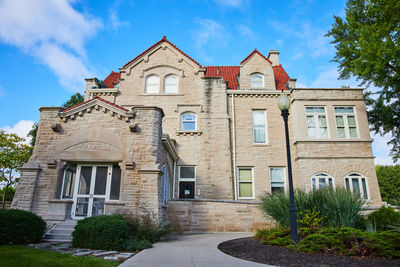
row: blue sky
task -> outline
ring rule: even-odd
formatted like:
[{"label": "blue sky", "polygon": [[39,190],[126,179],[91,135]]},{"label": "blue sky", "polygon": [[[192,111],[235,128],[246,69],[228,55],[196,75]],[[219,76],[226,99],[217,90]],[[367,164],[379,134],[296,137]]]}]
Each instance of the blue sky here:
[{"label": "blue sky", "polygon": [[[35,0],[33,5],[31,0],[0,0],[0,115],[0,128],[23,135],[29,130],[33,122],[39,120],[39,107],[62,105],[74,92],[84,92],[84,78],[93,77],[104,79],[112,70],[116,71],[120,67],[166,35],[169,40],[202,65],[238,65],[255,47],[267,56],[270,49],[278,49],[280,53],[280,61],[290,76],[298,79],[297,87],[339,87],[343,85],[358,86],[357,80],[338,81],[337,64],[330,62],[336,51],[330,43],[330,39],[324,36],[333,23],[333,15],[344,16],[345,0],[333,1],[294,0],[290,1],[244,0],[162,0],[137,1],[133,0],[99,1],[80,0]],[[376,139],[373,145],[377,164],[393,164],[388,154],[390,149],[386,144],[388,137],[372,136]]]}]

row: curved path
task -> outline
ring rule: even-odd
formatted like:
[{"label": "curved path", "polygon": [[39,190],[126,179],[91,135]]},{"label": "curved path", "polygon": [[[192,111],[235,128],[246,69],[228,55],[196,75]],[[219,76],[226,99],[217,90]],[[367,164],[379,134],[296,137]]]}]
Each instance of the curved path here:
[{"label": "curved path", "polygon": [[129,266],[152,267],[161,267],[166,266],[178,267],[197,266],[195,267],[222,266],[236,267],[243,266],[254,267],[269,266],[266,265],[238,259],[223,253],[217,247],[219,243],[232,239],[251,236],[251,233],[206,233],[202,234],[191,234],[179,236],[177,240],[154,243],[153,248],[144,250],[126,261],[119,266],[125,267]]}]

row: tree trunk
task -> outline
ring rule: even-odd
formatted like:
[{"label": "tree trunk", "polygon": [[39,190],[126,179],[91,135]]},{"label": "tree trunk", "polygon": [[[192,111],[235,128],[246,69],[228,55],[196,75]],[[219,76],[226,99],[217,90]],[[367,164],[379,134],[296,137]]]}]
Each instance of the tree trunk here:
[{"label": "tree trunk", "polygon": [[7,184],[4,191],[3,195],[2,204],[2,209],[5,209],[5,204],[6,196],[9,185],[8,182]]}]

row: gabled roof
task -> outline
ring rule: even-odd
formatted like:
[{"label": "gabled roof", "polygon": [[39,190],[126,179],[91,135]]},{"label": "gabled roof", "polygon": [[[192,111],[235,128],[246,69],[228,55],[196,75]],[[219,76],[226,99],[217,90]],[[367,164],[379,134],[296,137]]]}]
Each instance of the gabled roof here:
[{"label": "gabled roof", "polygon": [[252,55],[256,53],[259,54],[259,55],[270,63],[272,64],[272,62],[266,57],[262,54],[256,49],[248,55],[245,59],[240,62],[240,64],[242,64],[249,59]]},{"label": "gabled roof", "polygon": [[112,71],[104,80],[103,82],[106,86],[108,88],[114,88],[114,83],[118,81],[118,80],[121,76],[121,73]]},{"label": "gabled roof", "polygon": [[122,107],[118,105],[104,99],[99,97],[95,97],[91,99],[73,106],[63,110],[62,112],[65,113],[68,111],[76,109],[79,107],[84,106],[84,105],[97,100],[117,108],[122,110],[123,111],[128,112],[129,110]]},{"label": "gabled roof", "polygon": [[206,71],[204,75],[206,77],[223,77],[224,80],[227,81],[227,88],[230,89],[234,89],[234,90],[238,89],[238,81],[237,77],[239,76],[240,72],[240,67],[238,66],[206,66]]},{"label": "gabled roof", "polygon": [[275,80],[276,90],[286,90],[285,84],[289,81],[290,78],[286,72],[283,68],[281,64],[274,66],[273,69]]},{"label": "gabled roof", "polygon": [[200,64],[192,58],[185,53],[172,43],[166,39],[166,36],[162,36],[164,37],[159,41],[143,52],[137,56],[133,59],[131,60],[122,67],[124,67],[128,66],[130,63],[135,61],[151,50],[155,47],[162,43],[162,42],[166,42],[172,46],[185,56],[188,58],[200,67],[203,66]]}]

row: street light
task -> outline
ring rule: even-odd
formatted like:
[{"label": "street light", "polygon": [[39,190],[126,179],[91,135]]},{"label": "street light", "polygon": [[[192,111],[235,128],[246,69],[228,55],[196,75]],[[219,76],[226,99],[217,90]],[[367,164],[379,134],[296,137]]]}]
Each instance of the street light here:
[{"label": "street light", "polygon": [[288,120],[290,104],[290,100],[286,94],[282,92],[281,96],[278,100],[278,106],[281,111],[281,115],[283,118],[285,126],[286,145],[288,170],[289,182],[289,192],[290,202],[289,206],[290,226],[290,235],[292,240],[296,243],[298,243],[299,239],[297,231],[297,212],[294,200],[293,182],[292,175],[291,159],[290,150],[289,134],[288,127]]}]

